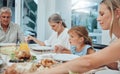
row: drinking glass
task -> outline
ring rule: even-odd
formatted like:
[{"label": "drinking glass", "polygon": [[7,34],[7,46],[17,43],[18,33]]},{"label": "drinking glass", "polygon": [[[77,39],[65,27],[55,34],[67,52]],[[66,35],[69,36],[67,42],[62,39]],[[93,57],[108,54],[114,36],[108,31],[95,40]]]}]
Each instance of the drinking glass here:
[{"label": "drinking glass", "polygon": [[2,63],[0,66],[0,73],[3,73],[7,66],[7,55],[3,54],[0,53],[0,59]]}]

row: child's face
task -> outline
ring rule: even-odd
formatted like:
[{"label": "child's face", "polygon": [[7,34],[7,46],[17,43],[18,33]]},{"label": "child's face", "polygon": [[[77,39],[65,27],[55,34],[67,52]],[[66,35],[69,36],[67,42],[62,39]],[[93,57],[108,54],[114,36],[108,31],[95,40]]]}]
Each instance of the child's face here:
[{"label": "child's face", "polygon": [[79,40],[81,38],[79,37],[78,36],[75,32],[70,32],[69,35],[69,41],[71,45],[77,46],[80,42]]}]

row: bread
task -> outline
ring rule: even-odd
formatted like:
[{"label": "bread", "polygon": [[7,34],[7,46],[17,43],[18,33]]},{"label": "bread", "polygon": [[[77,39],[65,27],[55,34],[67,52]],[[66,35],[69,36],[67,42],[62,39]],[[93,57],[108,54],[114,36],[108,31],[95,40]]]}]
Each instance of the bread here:
[{"label": "bread", "polygon": [[50,59],[43,59],[42,58],[41,63],[44,67],[50,67],[56,63],[54,60]]},{"label": "bread", "polygon": [[17,57],[19,59],[30,59],[31,56],[30,53],[23,50],[19,50],[15,52],[15,57]]}]

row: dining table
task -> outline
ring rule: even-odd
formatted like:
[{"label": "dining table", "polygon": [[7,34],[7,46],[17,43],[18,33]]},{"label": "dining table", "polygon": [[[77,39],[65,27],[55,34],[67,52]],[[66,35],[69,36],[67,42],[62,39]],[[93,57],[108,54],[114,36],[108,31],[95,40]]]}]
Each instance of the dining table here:
[{"label": "dining table", "polygon": [[[53,52],[54,48],[53,47],[45,46],[40,46],[37,44],[28,44],[28,45],[30,49],[30,54],[34,56],[36,56],[37,59],[31,62],[37,62],[45,58],[51,58],[57,61],[59,61],[59,63],[63,63],[79,57],[81,57],[76,55],[71,54],[67,54],[55,53]],[[15,51],[17,47],[18,50],[19,46],[18,44],[16,48],[16,44],[12,44],[6,43],[8,44],[0,44],[0,74],[3,74],[3,72],[7,67],[13,65],[11,64],[16,64],[20,62],[10,62],[11,55],[13,52],[14,49]],[[112,70],[111,70],[106,67],[103,68],[95,69],[85,73],[83,74],[120,74],[120,71]],[[5,55],[5,51],[4,53],[2,52],[4,50],[6,51],[9,50],[9,53],[8,51]],[[10,46],[13,50],[10,51]],[[9,49],[6,48],[7,46]]]},{"label": "dining table", "polygon": [[[55,48],[48,46],[41,46],[37,44],[28,44],[30,51],[30,53],[31,55],[36,57],[37,59],[30,61],[28,62],[27,60],[27,63],[32,62],[38,62],[43,59],[48,58],[54,59],[56,61],[60,63],[62,63],[73,59],[79,57],[76,55],[68,54],[54,53],[53,50]],[[0,67],[0,74],[4,73],[3,72],[7,67],[12,65],[13,64],[18,64],[22,62],[10,62],[10,60],[14,51],[18,49],[19,49],[19,45],[16,46],[16,44],[10,43],[3,43],[1,44],[0,45],[0,61],[2,61],[2,63]]]}]

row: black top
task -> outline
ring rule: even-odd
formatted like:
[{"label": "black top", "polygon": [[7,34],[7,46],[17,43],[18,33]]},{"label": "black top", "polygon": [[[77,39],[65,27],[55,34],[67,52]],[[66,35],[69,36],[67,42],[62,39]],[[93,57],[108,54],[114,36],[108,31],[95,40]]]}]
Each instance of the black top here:
[{"label": "black top", "polygon": [[109,45],[99,44],[93,44],[93,48],[98,49],[102,49],[108,46]]}]

